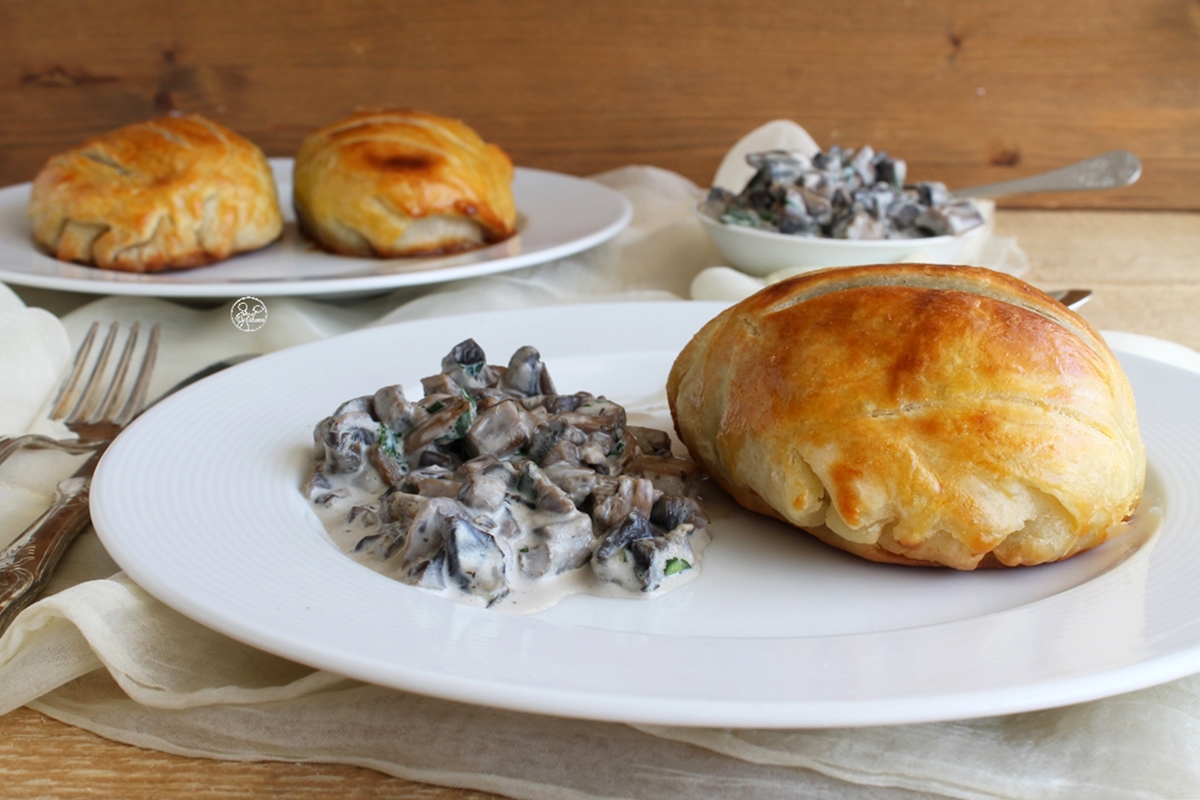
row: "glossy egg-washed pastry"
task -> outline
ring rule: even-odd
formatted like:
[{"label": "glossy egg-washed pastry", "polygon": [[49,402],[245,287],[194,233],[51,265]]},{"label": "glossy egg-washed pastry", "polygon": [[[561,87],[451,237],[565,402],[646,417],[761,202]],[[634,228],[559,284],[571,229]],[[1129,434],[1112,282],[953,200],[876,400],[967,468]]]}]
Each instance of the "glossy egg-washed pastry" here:
[{"label": "glossy egg-washed pastry", "polygon": [[908,264],[823,270],[774,284],[720,314],[700,331],[677,358],[669,378],[668,397],[678,433],[695,460],[743,506],[797,525],[827,543],[875,561],[957,568],[1030,565],[1063,559],[1122,533],[1142,494],[1146,464],[1130,383],[1100,335],[1078,315],[1017,278],[982,269]]},{"label": "glossy egg-washed pastry", "polygon": [[344,255],[387,258],[444,254],[473,249],[508,238],[515,232],[516,208],[511,188],[514,172],[511,160],[497,145],[485,143],[471,128],[459,121],[412,110],[361,111],[313,133],[302,142],[295,159],[294,201],[300,228],[324,249]]},{"label": "glossy egg-washed pastry", "polygon": [[58,259],[114,270],[141,273],[201,266],[268,245],[281,235],[283,222],[272,173],[263,153],[256,145],[229,129],[198,115],[177,115],[137,123],[103,134],[50,159],[34,180],[28,209],[35,240]]}]

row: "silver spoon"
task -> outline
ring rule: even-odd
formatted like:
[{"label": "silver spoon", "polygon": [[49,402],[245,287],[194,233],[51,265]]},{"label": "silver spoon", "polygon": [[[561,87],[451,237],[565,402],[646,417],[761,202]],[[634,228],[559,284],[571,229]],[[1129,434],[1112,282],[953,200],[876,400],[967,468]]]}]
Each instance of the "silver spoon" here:
[{"label": "silver spoon", "polygon": [[953,199],[961,199],[1044,192],[1100,190],[1127,186],[1137,181],[1141,173],[1141,163],[1133,153],[1123,150],[1116,150],[1052,171],[1028,177],[952,191]]}]

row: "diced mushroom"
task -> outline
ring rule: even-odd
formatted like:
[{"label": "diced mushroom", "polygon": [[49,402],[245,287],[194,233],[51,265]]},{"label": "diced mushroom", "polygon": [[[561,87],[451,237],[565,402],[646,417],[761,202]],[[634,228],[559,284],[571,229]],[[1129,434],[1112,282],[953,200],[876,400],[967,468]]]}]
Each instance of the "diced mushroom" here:
[{"label": "diced mushroom", "polygon": [[454,471],[438,466],[430,466],[408,472],[400,486],[406,491],[426,497],[455,497],[461,489],[462,483],[456,476]]},{"label": "diced mushroom", "polygon": [[532,578],[538,578],[546,575],[549,570],[550,561],[549,546],[543,542],[526,544],[520,548],[517,554],[517,564],[520,572]]},{"label": "diced mushroom", "polygon": [[565,463],[574,466],[578,466],[582,463],[580,459],[580,448],[569,441],[561,440],[541,459],[540,465],[544,469],[554,464]]},{"label": "diced mushroom", "polygon": [[604,534],[597,542],[595,553],[596,558],[604,560],[610,558],[624,548],[635,541],[652,538],[655,534],[647,518],[636,512],[630,512],[623,517]]},{"label": "diced mushroom", "polygon": [[625,414],[623,408],[600,397],[590,402],[583,403],[576,412],[565,412],[557,417],[563,422],[588,434],[596,432],[603,432],[612,435],[619,428],[625,428]]},{"label": "diced mushroom", "polygon": [[626,517],[599,541],[591,561],[593,570],[599,577],[630,589],[648,592],[656,590],[670,577],[693,568],[695,559],[689,540],[690,526],[685,526],[663,535],[656,535],[649,522],[634,512]]},{"label": "diced mushroom", "polygon": [[362,411],[351,411],[333,417],[330,423],[324,430],[325,470],[332,474],[344,474],[358,472],[364,464],[368,448],[375,443],[378,436],[379,423],[368,414]]},{"label": "diced mushroom", "polygon": [[381,520],[384,524],[393,523],[401,524],[407,527],[426,503],[429,498],[413,493],[391,490],[384,494],[380,507]]},{"label": "diced mushroom", "polygon": [[442,361],[442,372],[452,380],[456,385],[466,389],[479,389],[496,385],[497,378],[486,362],[486,356],[482,348],[472,339],[467,339],[454,347]]},{"label": "diced mushroom", "polygon": [[642,453],[647,455],[670,456],[672,452],[672,443],[669,435],[663,431],[640,426],[626,426],[625,431],[632,435]]},{"label": "diced mushroom", "polygon": [[407,401],[401,385],[393,385],[379,389],[373,397],[373,405],[376,417],[387,427],[402,436],[425,419],[429,415],[424,409]]},{"label": "diced mushroom", "polygon": [[532,489],[537,507],[554,514],[570,514],[576,511],[575,506],[571,499],[532,462],[526,461],[523,468],[523,478],[528,480]]},{"label": "diced mushroom", "polygon": [[961,200],[956,203],[950,203],[942,207],[942,216],[946,217],[951,233],[956,236],[984,224],[983,216],[974,204],[967,200]]},{"label": "diced mushroom", "polygon": [[539,426],[532,433],[529,443],[529,456],[535,462],[540,464],[559,442],[565,440],[577,445],[586,444],[587,438],[585,433],[569,424],[563,417],[557,417]]},{"label": "diced mushroom", "polygon": [[451,520],[465,516],[464,510],[455,500],[447,498],[430,498],[417,512],[407,530],[405,543],[400,556],[402,567],[406,570],[430,560],[440,553],[444,545],[445,534]]},{"label": "diced mushroom", "polygon": [[503,553],[491,536],[476,527],[464,518],[453,518],[449,522],[445,535],[446,572],[449,579],[454,582],[466,593],[482,597],[491,603],[507,594],[509,590],[505,578],[505,566]]},{"label": "diced mushroom", "polygon": [[526,428],[525,417],[515,403],[509,400],[491,406],[480,414],[471,426],[466,435],[468,452],[473,455],[480,455],[484,454],[503,457],[515,452],[528,442],[530,433]]},{"label": "diced mushroom", "polygon": [[651,539],[654,535],[654,531],[646,519],[637,513],[630,513],[624,517],[596,542],[591,563],[592,569],[600,578],[617,584],[634,591],[641,591],[644,587],[635,572],[635,561],[628,549],[634,542]]},{"label": "diced mushroom", "polygon": [[370,527],[377,526],[380,521],[378,510],[369,506],[356,505],[352,507],[347,516],[347,522],[356,523],[365,527]]},{"label": "diced mushroom", "polygon": [[530,346],[523,346],[514,353],[500,382],[501,389],[526,397],[555,394],[553,383],[537,349]]},{"label": "diced mushroom", "polygon": [[597,474],[594,470],[564,461],[559,461],[543,467],[543,473],[570,498],[577,508],[582,506],[584,502],[593,492],[597,484]]},{"label": "diced mushroom", "polygon": [[371,447],[368,453],[369,461],[389,486],[395,486],[401,483],[408,472],[407,462],[394,450],[390,448],[381,448],[378,443]]},{"label": "diced mushroom", "polygon": [[940,182],[923,181],[904,188],[911,188],[915,190],[921,204],[929,207],[942,205],[950,201],[950,194],[945,184]]},{"label": "diced mushroom", "polygon": [[323,472],[318,464],[310,474],[304,485],[303,489],[304,495],[311,500],[318,496],[332,490],[332,484],[327,475]]},{"label": "diced mushroom", "polygon": [[707,526],[710,522],[694,499],[682,496],[667,494],[655,501],[650,514],[650,523],[666,531],[670,531],[686,524],[698,528]]},{"label": "diced mushroom", "polygon": [[483,474],[488,472],[500,465],[506,463],[496,456],[484,454],[470,459],[461,463],[456,470],[456,474],[461,478],[465,480],[474,475]]},{"label": "diced mushroom", "polygon": [[533,531],[532,538],[537,543],[534,547],[544,546],[547,554],[544,572],[531,573],[536,576],[560,574],[583,566],[591,556],[591,546],[593,539],[593,526],[588,516],[580,512],[574,512],[565,519],[542,526]]},{"label": "diced mushroom", "polygon": [[553,414],[559,414],[567,412],[574,412],[585,402],[596,399],[591,395],[585,392],[581,392],[571,395],[550,395],[546,396],[543,404],[547,411]]},{"label": "diced mushroom", "polygon": [[335,417],[351,413],[363,413],[368,415],[374,417],[373,400],[371,396],[362,396],[342,403],[335,411],[333,415]]},{"label": "diced mushroom", "polygon": [[427,448],[422,450],[417,460],[417,468],[423,468],[433,466],[442,467],[448,469],[454,469],[456,460],[451,454],[441,452],[435,449]]},{"label": "diced mushroom", "polygon": [[470,401],[460,398],[451,401],[434,413],[405,437],[404,444],[404,454],[409,457],[423,449],[436,443],[441,438],[460,438],[466,434],[472,422]]},{"label": "diced mushroom", "polygon": [[501,390],[496,388],[484,388],[486,389],[471,390],[470,395],[475,401],[478,412],[482,412],[502,402],[510,401],[515,403],[514,398]]},{"label": "diced mushroom", "polygon": [[640,516],[648,519],[654,502],[658,494],[650,481],[621,475],[617,477],[615,486],[608,484],[598,484],[593,496],[594,500],[593,517],[603,530],[609,528],[631,512],[635,512]]},{"label": "diced mushroom", "polygon": [[414,404],[429,414],[434,414],[441,410],[451,403],[463,399],[461,393],[457,391],[453,394],[445,393],[439,393],[427,394]]},{"label": "diced mushroom", "polygon": [[601,448],[594,440],[595,437],[583,447],[578,449],[578,456],[579,462],[589,467],[600,474],[609,474],[610,470],[607,459],[608,448]]},{"label": "diced mushroom", "polygon": [[427,396],[434,395],[441,395],[456,396],[460,394],[462,389],[454,380],[452,377],[444,373],[440,373],[435,375],[426,377],[421,379],[422,388]]},{"label": "diced mushroom", "polygon": [[405,526],[397,525],[386,525],[379,529],[377,533],[366,536],[360,540],[354,548],[354,552],[367,553],[380,560],[387,560],[403,547],[407,530]]},{"label": "diced mushroom", "polygon": [[634,574],[642,585],[642,590],[648,592],[657,590],[667,579],[694,568],[695,558],[688,534],[691,530],[685,526],[670,532],[664,536],[635,542],[628,548],[634,559]]},{"label": "diced mushroom", "polygon": [[418,565],[409,572],[409,582],[422,588],[434,590],[440,590],[445,588],[446,558],[445,551],[441,550],[431,560]]},{"label": "diced mushroom", "polygon": [[647,479],[660,491],[668,494],[687,495],[693,487],[697,474],[697,468],[693,462],[672,456],[667,457],[649,456],[640,456],[627,462],[623,469],[623,474],[633,477]]},{"label": "diced mushroom", "polygon": [[511,461],[501,460],[491,455],[483,455],[464,462],[457,470],[457,475],[465,481],[470,479],[474,476],[484,476],[502,481],[508,490],[515,488],[519,473],[517,468]]},{"label": "diced mushroom", "polygon": [[471,509],[478,509],[493,513],[503,507],[508,487],[504,480],[481,473],[477,473],[470,476],[463,482],[456,498],[465,506]]}]

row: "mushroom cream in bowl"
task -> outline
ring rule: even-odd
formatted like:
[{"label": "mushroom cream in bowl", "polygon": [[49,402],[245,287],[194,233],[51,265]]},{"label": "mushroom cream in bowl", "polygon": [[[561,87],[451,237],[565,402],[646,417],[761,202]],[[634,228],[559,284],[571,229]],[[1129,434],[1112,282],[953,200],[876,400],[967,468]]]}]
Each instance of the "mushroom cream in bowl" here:
[{"label": "mushroom cream in bowl", "polygon": [[835,146],[811,156],[786,150],[748,153],[745,162],[756,171],[739,193],[715,186],[694,208],[695,214],[712,240],[732,266],[761,277],[783,269],[865,265],[910,260],[944,264],[962,263],[971,258],[989,234],[983,206],[967,200],[955,200],[942,182],[906,183],[907,164],[865,145],[855,151]]}]

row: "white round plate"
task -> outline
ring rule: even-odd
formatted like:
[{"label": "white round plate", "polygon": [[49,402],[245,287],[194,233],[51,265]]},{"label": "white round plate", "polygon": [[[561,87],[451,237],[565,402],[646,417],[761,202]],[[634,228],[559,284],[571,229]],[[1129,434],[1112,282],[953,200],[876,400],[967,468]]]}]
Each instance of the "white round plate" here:
[{"label": "white round plate", "polygon": [[1163,508],[1163,526],[1155,536],[1121,538],[1057,565],[973,573],[879,565],[854,558],[778,522],[732,507],[716,515],[699,579],[653,601],[574,596],[543,614],[521,617],[461,604],[376,574],[336,550],[299,490],[310,463],[313,426],[343,401],[398,382],[419,395],[419,378],[438,372],[441,357],[463,338],[475,337],[495,364],[526,343],[540,348],[560,392],[584,390],[650,409],[654,424],[671,428],[661,390],[676,353],[723,304],[678,302],[551,307],[433,319],[370,329],[260,357],[200,382],[152,408],[115,442],[99,466],[91,497],[94,524],[110,553],[135,581],[169,606],[235,639],[300,662],[377,684],[463,701],[539,713],[640,723],[752,727],[851,726],[963,718],[1045,708],[1125,692],[1200,671],[1200,491],[1200,375],[1134,355],[1121,355],[1135,388],[1150,464],[1148,502]]},{"label": "white round plate", "polygon": [[292,206],[292,159],[271,159],[286,224],[282,239],[268,247],[206,267],[155,274],[136,274],[92,268],[55,260],[34,247],[27,211],[30,183],[0,189],[0,281],[20,285],[95,294],[201,298],[296,295],[330,296],[378,292],[400,287],[465,279],[531,266],[578,253],[610,239],[630,223],[633,208],[621,194],[596,182],[537,169],[517,168],[512,188],[518,209],[517,234],[504,242],[459,255],[414,259],[370,259],[332,255],[317,248],[298,231]]}]

